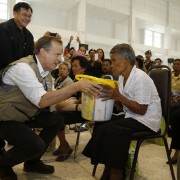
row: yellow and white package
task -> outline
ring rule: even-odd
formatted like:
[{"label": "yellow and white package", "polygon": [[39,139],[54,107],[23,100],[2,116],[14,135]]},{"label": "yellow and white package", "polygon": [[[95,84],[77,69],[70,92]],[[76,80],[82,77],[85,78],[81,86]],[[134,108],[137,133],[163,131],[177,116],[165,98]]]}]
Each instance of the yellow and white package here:
[{"label": "yellow and white package", "polygon": [[[92,95],[86,94],[87,93],[82,93],[82,117],[87,120],[98,121],[106,121],[110,120],[112,115],[114,103],[114,99],[110,99],[106,101],[102,101],[102,98],[96,98]],[[90,76],[79,74],[81,75],[76,75],[75,79],[79,80],[82,78],[86,78],[98,84],[107,85],[111,86],[113,89],[115,86],[115,82],[117,81],[107,79],[92,77],[94,76]]]}]

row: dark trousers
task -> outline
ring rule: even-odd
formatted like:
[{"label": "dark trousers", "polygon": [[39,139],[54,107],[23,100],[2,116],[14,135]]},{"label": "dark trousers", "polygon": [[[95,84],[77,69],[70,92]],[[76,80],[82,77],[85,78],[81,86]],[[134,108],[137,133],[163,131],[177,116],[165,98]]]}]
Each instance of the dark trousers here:
[{"label": "dark trousers", "polygon": [[91,163],[94,164],[100,164],[98,163],[104,164],[112,168],[124,170],[128,157],[128,153],[130,144],[132,138],[132,134],[136,132],[148,131],[152,131],[149,128],[135,120],[131,118],[124,118],[124,116],[112,116],[111,120],[106,122],[101,122],[95,123],[95,125],[92,137],[84,149],[82,153],[86,156],[90,158],[91,158]]},{"label": "dark trousers", "polygon": [[64,124],[68,125],[78,123],[82,123],[88,121],[86,120],[81,116],[81,112],[79,111],[71,111],[69,112],[61,112],[61,114],[64,119]]},{"label": "dark trousers", "polygon": [[[41,157],[48,147],[53,139],[56,135],[58,131],[64,127],[64,121],[61,115],[58,113],[50,112],[46,111],[44,112],[39,114],[35,119],[35,120],[24,122],[24,123],[16,121],[0,121],[0,137],[8,142],[13,145],[13,147],[2,155],[0,157],[0,167],[12,167],[20,163],[27,161],[34,163],[37,161],[39,161]],[[42,130],[38,136],[32,129],[33,128],[42,128]]]},{"label": "dark trousers", "polygon": [[180,150],[180,139],[179,141],[180,133],[180,102],[176,102],[178,103],[171,104],[170,111],[170,121],[171,129],[170,131],[172,139],[172,148],[175,149]]}]

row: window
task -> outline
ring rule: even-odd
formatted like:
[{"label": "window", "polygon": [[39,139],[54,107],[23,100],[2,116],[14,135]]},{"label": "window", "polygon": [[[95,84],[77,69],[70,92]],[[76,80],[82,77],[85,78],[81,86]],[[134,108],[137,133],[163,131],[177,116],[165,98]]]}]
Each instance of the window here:
[{"label": "window", "polygon": [[7,19],[8,17],[7,3],[7,0],[0,0],[0,19]]},{"label": "window", "polygon": [[153,42],[152,43],[153,35],[152,31],[145,30],[145,38],[144,38],[145,40],[144,44],[150,46],[152,46]]},{"label": "window", "polygon": [[159,48],[163,47],[162,46],[162,35],[161,33],[153,32],[155,31],[145,30],[144,37],[144,44],[149,46],[153,46]]},{"label": "window", "polygon": [[[10,0],[9,1],[8,3],[8,0],[0,0],[0,19],[5,20],[7,20],[9,18],[8,11],[8,7],[9,3],[12,3]],[[16,0],[16,3],[21,2],[27,2],[27,0]]]},{"label": "window", "polygon": [[162,42],[162,37],[161,33],[154,32],[154,47],[161,48],[162,47],[161,43],[162,45],[161,40]]}]

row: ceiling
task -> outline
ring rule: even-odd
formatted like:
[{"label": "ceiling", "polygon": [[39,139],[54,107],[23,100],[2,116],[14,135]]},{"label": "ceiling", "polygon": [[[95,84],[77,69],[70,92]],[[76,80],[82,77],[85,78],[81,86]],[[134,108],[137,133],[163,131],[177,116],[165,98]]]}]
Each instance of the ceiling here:
[{"label": "ceiling", "polygon": [[152,23],[153,22],[144,21],[141,19],[137,19],[136,21],[136,25],[137,25],[139,29],[146,29],[152,31],[154,31],[160,33],[164,33],[165,31],[165,27],[164,26]]},{"label": "ceiling", "polygon": [[76,6],[77,6],[80,0],[66,0],[68,1],[62,0],[29,0],[27,1],[31,4],[36,4],[38,6],[49,7],[49,8],[57,10],[70,11]]},{"label": "ceiling", "polygon": [[[113,11],[108,9],[102,8],[101,7],[89,4],[87,4],[87,9],[86,14],[87,12],[87,17],[95,18],[97,19],[104,20],[112,22],[122,22],[128,18],[128,15],[126,15],[122,13]],[[29,0],[30,4],[34,5],[53,9],[57,10],[61,10],[67,12],[72,11],[77,12],[77,7],[80,0],[66,0],[68,1],[60,0]]]},{"label": "ceiling", "polygon": [[[93,18],[95,19],[118,23],[121,23],[121,25],[127,24],[128,22],[128,18],[129,16],[120,12],[115,11],[97,6],[92,4],[88,4],[87,2],[86,13],[87,17]],[[77,13],[77,7],[80,1],[80,0],[35,0],[28,0],[32,5],[49,8],[57,10],[61,10],[67,12],[72,12]],[[137,20],[136,23],[138,23],[138,26],[143,29],[147,29],[161,33],[164,33],[165,29],[164,26],[158,25],[148,22]],[[171,2],[176,6],[180,6],[180,0],[164,0],[167,1]],[[176,36],[180,36],[180,33],[172,31],[171,33],[175,35]]]},{"label": "ceiling", "polygon": [[93,18],[107,21],[120,23],[123,24],[123,22],[127,22],[129,16],[120,12],[115,11],[97,6],[89,4],[87,6],[87,17],[89,17]]}]

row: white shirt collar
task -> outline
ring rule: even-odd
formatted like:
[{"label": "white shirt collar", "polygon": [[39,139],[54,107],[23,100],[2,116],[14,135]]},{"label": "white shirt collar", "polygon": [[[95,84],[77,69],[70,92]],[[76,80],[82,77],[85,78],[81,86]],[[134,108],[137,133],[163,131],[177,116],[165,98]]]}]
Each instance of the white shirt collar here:
[{"label": "white shirt collar", "polygon": [[133,76],[134,76],[135,73],[137,68],[136,69],[136,65],[134,65],[131,71],[129,76],[125,85],[125,87],[123,86],[124,82],[124,78],[121,74],[121,76],[119,76],[119,81],[121,85],[122,86],[120,86],[122,90],[125,89],[127,89],[128,86],[131,81]]},{"label": "white shirt collar", "polygon": [[49,74],[49,71],[44,71],[42,66],[37,56],[35,54],[35,56],[37,60],[37,65],[40,73],[43,79],[44,78]]},{"label": "white shirt collar", "polygon": [[132,79],[132,78],[136,72],[136,65],[134,65],[127,80],[126,85],[127,87],[128,85]]}]

